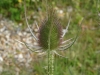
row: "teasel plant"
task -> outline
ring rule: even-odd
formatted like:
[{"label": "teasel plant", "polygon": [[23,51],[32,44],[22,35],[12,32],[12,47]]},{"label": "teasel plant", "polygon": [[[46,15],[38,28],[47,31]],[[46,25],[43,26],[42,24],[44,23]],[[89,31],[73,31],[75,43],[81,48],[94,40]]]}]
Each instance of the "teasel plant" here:
[{"label": "teasel plant", "polygon": [[39,26],[36,22],[36,24],[38,31],[38,36],[37,38],[34,32],[32,32],[32,30],[29,24],[27,19],[26,8],[26,4],[25,0],[24,0],[24,4],[25,16],[25,20],[29,30],[31,34],[35,40],[38,44],[39,45],[33,45],[32,50],[30,47],[27,43],[19,41],[20,40],[15,40],[23,44],[30,50],[33,52],[40,53],[46,53],[48,58],[47,59],[48,63],[47,61],[48,64],[47,69],[47,75],[54,75],[54,66],[55,54],[61,57],[68,58],[58,53],[57,51],[65,51],[73,45],[78,37],[79,31],[78,29],[76,36],[73,38],[68,39],[63,41],[63,40],[65,36],[68,31],[69,25],[70,27],[71,18],[72,17],[70,17],[67,25],[65,29],[63,29],[63,27],[60,22],[60,20],[57,15],[55,10],[54,10],[52,6],[51,7],[47,6],[46,13],[47,13],[45,18],[40,24]]}]

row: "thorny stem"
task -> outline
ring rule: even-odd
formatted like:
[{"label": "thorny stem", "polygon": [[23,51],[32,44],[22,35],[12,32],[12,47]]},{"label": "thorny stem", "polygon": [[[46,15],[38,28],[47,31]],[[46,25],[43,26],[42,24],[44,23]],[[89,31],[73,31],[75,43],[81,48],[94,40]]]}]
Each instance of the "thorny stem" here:
[{"label": "thorny stem", "polygon": [[54,52],[52,51],[51,50],[49,54],[48,52],[48,57],[49,55],[48,60],[48,75],[54,75]]}]

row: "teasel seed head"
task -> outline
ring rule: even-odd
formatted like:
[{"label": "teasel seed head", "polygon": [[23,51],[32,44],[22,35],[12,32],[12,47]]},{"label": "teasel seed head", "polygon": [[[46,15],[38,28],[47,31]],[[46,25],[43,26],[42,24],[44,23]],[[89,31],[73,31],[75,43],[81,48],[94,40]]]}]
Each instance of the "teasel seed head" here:
[{"label": "teasel seed head", "polygon": [[49,48],[48,45],[50,39],[50,50],[53,50],[57,48],[57,46],[58,48],[61,43],[62,29],[62,27],[59,20],[56,15],[55,11],[51,10],[50,11],[47,17],[41,24],[39,31],[39,36],[38,37],[39,41],[38,41],[40,46],[45,50],[46,50]]}]

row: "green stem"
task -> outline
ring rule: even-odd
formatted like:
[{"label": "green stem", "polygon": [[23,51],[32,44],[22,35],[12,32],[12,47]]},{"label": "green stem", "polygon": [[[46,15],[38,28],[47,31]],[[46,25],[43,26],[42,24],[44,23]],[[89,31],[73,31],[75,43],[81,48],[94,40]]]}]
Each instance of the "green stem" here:
[{"label": "green stem", "polygon": [[48,54],[48,75],[54,75],[54,52],[52,51],[51,50]]}]

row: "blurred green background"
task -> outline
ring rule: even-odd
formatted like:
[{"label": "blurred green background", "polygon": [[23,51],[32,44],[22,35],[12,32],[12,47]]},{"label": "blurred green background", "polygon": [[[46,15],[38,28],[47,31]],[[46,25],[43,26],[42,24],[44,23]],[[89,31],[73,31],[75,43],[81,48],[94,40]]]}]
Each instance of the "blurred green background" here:
[{"label": "blurred green background", "polygon": [[[50,6],[53,6],[57,11],[61,21],[61,23],[63,26],[63,28],[65,28],[69,20],[70,15],[71,17],[71,24],[69,28],[69,33],[65,35],[65,39],[71,37],[75,36],[76,31],[79,30],[79,36],[77,40],[73,46],[69,49],[67,51],[59,52],[57,53],[59,53],[67,57],[68,57],[68,59],[60,57],[56,55],[55,56],[55,68],[54,75],[100,75],[100,1],[98,0],[47,0],[47,2],[44,0],[26,0],[27,12],[28,19],[30,24],[31,24],[35,21],[37,21],[39,25],[41,21],[44,17],[46,12],[46,9]],[[25,23],[24,14],[24,4],[23,0],[4,0],[0,1],[0,14],[4,15],[2,16],[4,17],[11,20],[17,24],[22,23],[22,29],[24,29],[27,27]],[[39,59],[39,60],[33,63],[33,61],[31,64],[35,71],[29,72],[24,67],[20,67],[21,69],[20,75],[46,75],[46,71],[44,67],[46,66],[46,61],[45,63],[46,58],[47,57],[43,56],[43,59]],[[12,65],[13,66],[9,67],[9,71],[3,72],[0,75],[15,75],[14,67],[16,66]],[[81,26],[80,24],[83,17],[84,19]],[[80,25],[80,29],[76,27]],[[48,7],[47,6],[48,4]]]}]

